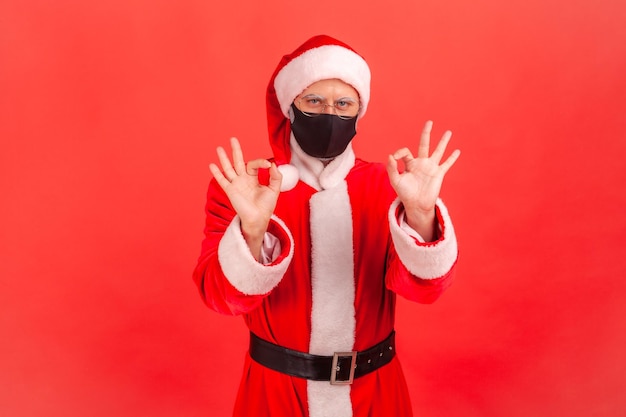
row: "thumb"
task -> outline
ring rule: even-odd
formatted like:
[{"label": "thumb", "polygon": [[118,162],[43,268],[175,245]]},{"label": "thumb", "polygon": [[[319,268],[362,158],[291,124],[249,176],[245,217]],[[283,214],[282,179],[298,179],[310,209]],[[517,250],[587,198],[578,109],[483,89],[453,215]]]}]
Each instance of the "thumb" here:
[{"label": "thumb", "polygon": [[274,162],[272,162],[269,171],[269,182],[268,187],[274,191],[276,192],[280,192],[280,188],[282,183],[282,175],[281,173]]}]

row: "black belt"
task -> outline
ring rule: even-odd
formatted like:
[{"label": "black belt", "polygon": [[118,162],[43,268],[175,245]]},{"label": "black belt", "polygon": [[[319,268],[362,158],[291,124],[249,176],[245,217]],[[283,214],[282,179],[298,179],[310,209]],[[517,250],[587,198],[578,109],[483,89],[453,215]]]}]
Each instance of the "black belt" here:
[{"label": "black belt", "polygon": [[386,339],[374,346],[362,352],[335,352],[333,356],[323,356],[310,354],[279,346],[264,340],[250,332],[250,355],[253,360],[266,367],[279,372],[293,376],[318,381],[328,381],[334,385],[351,384],[354,378],[358,378],[371,372],[389,363],[395,355],[395,330]]}]

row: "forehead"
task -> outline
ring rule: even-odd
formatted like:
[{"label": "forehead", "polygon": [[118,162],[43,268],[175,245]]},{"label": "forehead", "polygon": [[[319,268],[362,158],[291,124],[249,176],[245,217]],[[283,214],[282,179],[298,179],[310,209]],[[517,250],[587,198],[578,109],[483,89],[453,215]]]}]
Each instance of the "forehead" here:
[{"label": "forehead", "polygon": [[320,80],[306,87],[300,95],[303,96],[309,94],[315,94],[327,97],[353,97],[358,98],[359,96],[357,91],[350,84],[338,79],[327,79],[323,80]]}]

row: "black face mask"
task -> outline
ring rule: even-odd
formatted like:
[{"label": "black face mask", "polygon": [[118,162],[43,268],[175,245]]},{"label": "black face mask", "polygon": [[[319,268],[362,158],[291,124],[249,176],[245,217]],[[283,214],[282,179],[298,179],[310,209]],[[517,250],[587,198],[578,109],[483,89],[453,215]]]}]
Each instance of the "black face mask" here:
[{"label": "black face mask", "polygon": [[356,133],[356,123],[357,117],[349,119],[343,119],[333,114],[323,114],[313,117],[308,116],[304,114],[293,104],[291,105],[293,117],[291,124],[291,129],[297,142],[305,153],[316,158],[333,158],[343,153],[355,135]]}]

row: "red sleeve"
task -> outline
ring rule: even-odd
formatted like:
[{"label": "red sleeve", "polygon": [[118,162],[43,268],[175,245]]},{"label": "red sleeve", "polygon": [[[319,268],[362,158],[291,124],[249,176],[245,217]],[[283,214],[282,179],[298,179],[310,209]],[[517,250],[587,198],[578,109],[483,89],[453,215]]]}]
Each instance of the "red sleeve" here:
[{"label": "red sleeve", "polygon": [[436,214],[439,225],[439,237],[435,242],[421,243],[401,229],[398,223],[397,215],[399,207],[399,200],[395,200],[389,211],[389,217],[391,237],[390,248],[388,252],[388,267],[385,279],[387,288],[409,300],[424,303],[433,303],[451,285],[458,257],[458,251],[456,237],[447,209],[441,200],[437,201]]},{"label": "red sleeve", "polygon": [[247,313],[256,308],[282,278],[293,254],[293,240],[285,225],[277,217],[271,220],[268,231],[278,238],[281,244],[281,253],[271,265],[263,265],[257,262],[249,251],[240,232],[239,221],[226,195],[213,179],[207,194],[205,236],[201,248],[201,253],[193,273],[193,278],[205,303],[212,309],[220,313],[234,315]]}]

